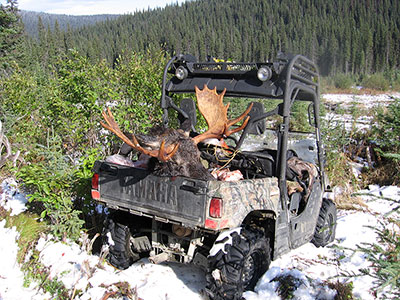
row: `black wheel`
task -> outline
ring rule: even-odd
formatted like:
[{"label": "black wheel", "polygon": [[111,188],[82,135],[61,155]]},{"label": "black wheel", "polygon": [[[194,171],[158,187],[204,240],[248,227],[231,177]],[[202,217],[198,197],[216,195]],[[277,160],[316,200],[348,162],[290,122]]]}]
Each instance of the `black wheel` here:
[{"label": "black wheel", "polygon": [[103,244],[108,245],[109,249],[109,253],[107,258],[110,263],[114,266],[119,269],[127,269],[131,264],[139,259],[140,255],[132,250],[131,243],[131,235],[130,230],[128,226],[118,222],[118,217],[115,215],[107,218],[105,222],[105,226],[103,232]]},{"label": "black wheel", "polygon": [[325,246],[334,240],[337,222],[337,211],[336,206],[331,200],[327,199],[323,199],[322,204],[316,226],[315,231],[313,238],[311,242],[318,247],[323,247]]},{"label": "black wheel", "polygon": [[220,249],[215,255],[211,256],[212,250],[208,259],[208,272],[206,277],[207,283],[206,290],[210,298],[214,300],[235,300],[242,299],[242,292],[253,289],[259,279],[268,269],[271,259],[271,254],[269,240],[261,231],[241,228],[240,235],[237,231],[231,232],[229,237],[215,243],[214,247]]}]

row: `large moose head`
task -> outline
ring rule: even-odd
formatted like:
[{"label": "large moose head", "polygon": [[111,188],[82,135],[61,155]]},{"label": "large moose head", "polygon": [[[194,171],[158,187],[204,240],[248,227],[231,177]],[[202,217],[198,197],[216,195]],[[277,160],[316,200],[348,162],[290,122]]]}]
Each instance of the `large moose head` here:
[{"label": "large moose head", "polygon": [[244,119],[253,107],[251,103],[246,111],[238,117],[232,120],[228,120],[227,113],[230,104],[223,105],[223,99],[226,89],[220,94],[218,94],[215,87],[212,91],[205,85],[202,91],[196,86],[195,88],[198,108],[208,124],[208,130],[192,138],[189,137],[189,133],[179,129],[156,127],[150,130],[149,134],[145,135],[130,135],[130,138],[121,131],[112,114],[109,108],[107,114],[104,110],[103,117],[107,124],[101,122],[102,126],[111,131],[127,144],[138,151],[152,157],[157,158],[158,162],[155,168],[154,173],[161,176],[184,176],[194,178],[210,180],[214,178],[202,164],[200,160],[200,152],[198,149],[197,144],[211,138],[221,139],[241,130],[247,125],[249,118],[248,116],[239,127],[232,129],[229,128]]}]

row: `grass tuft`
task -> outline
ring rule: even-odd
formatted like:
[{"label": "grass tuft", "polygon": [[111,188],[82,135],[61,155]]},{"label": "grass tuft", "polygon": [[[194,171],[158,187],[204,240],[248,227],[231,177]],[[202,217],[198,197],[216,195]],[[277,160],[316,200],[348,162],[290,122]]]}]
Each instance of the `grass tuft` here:
[{"label": "grass tuft", "polygon": [[18,215],[14,216],[10,216],[8,211],[5,218],[6,220],[6,226],[10,228],[15,226],[19,233],[19,237],[17,242],[19,247],[19,251],[17,257],[18,262],[22,263],[27,253],[33,248],[40,236],[40,234],[46,232],[48,226],[38,221],[39,217],[35,214],[27,213],[22,213]]},{"label": "grass tuft", "polygon": [[352,300],[354,299],[353,292],[353,283],[351,282],[341,282],[337,280],[338,281],[333,282],[329,282],[327,283],[329,288],[335,290],[336,290],[337,293],[334,299],[337,300]]}]

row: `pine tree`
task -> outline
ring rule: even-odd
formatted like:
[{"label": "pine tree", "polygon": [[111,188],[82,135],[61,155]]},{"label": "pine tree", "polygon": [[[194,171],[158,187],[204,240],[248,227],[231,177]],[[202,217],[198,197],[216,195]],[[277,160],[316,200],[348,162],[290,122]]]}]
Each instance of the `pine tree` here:
[{"label": "pine tree", "polygon": [[21,38],[23,30],[23,26],[18,15],[17,0],[7,0],[7,4],[5,6],[0,3],[0,69],[4,71],[8,70],[12,62],[13,61],[21,59],[22,52],[17,50],[22,47],[22,40]]}]

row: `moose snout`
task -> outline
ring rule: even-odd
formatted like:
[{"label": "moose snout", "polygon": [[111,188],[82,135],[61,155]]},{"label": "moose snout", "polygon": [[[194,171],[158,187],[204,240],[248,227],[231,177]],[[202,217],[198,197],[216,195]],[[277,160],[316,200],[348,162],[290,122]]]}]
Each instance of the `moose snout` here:
[{"label": "moose snout", "polygon": [[135,135],[137,139],[137,140],[142,147],[153,149],[159,149],[162,141],[159,136],[148,135],[142,134],[137,134]]}]

